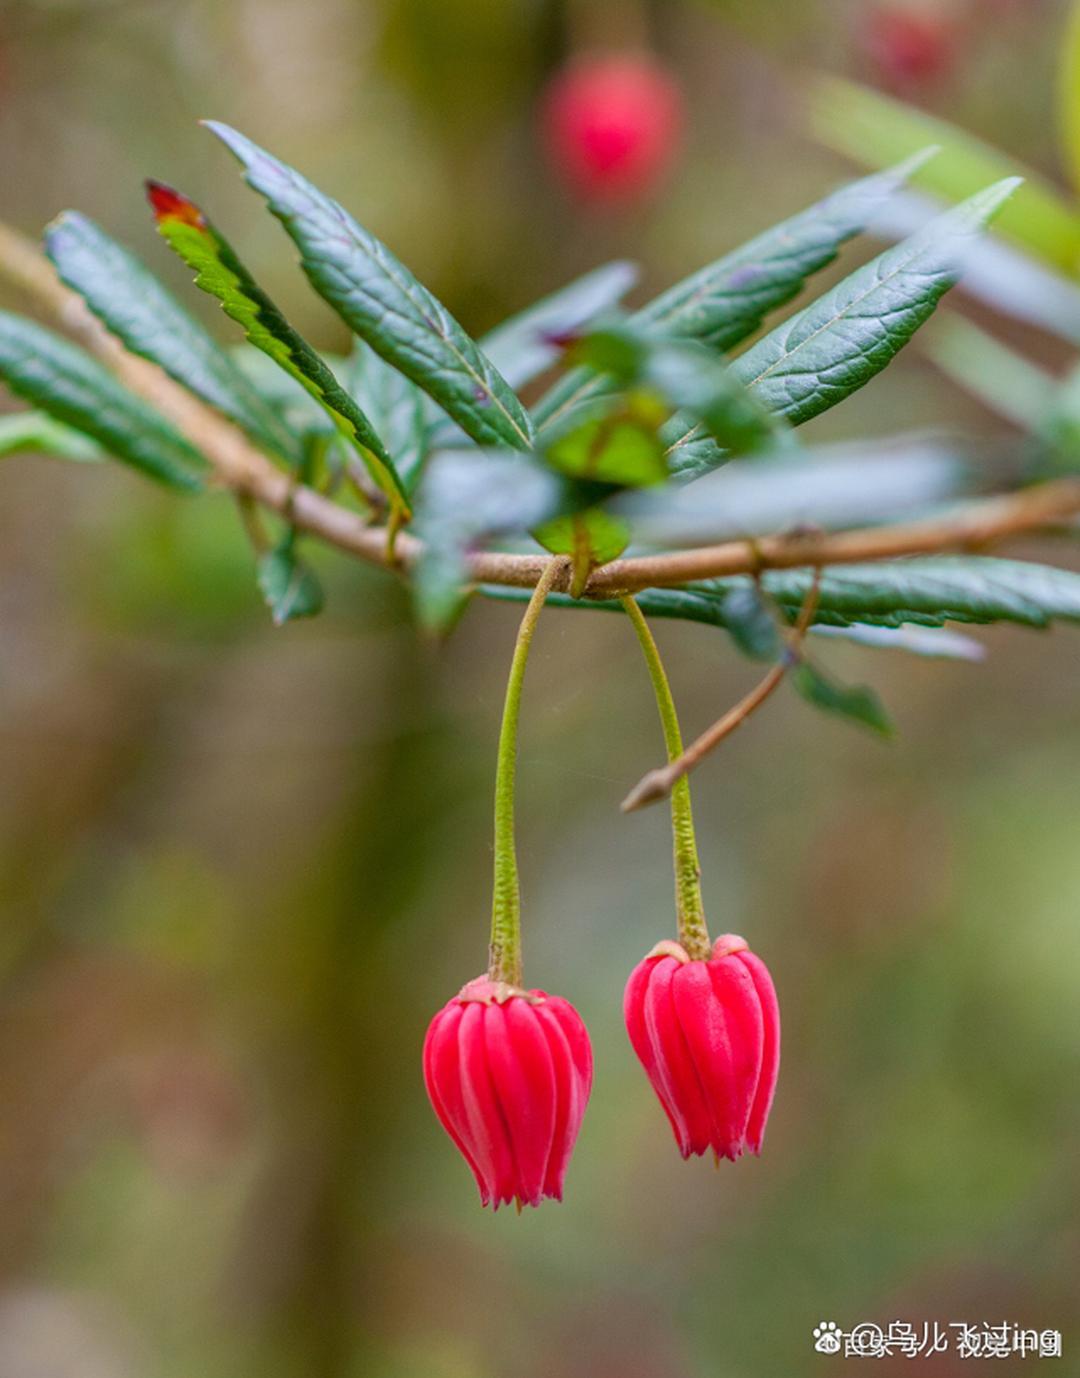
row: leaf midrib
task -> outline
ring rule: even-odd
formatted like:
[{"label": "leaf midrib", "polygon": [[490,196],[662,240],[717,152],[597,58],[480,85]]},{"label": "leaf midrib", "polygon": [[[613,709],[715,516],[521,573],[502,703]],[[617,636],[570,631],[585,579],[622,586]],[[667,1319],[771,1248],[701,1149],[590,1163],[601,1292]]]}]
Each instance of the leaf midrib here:
[{"label": "leaf midrib", "polygon": [[[809,346],[823,334],[850,315],[856,307],[862,304],[875,293],[881,290],[901,274],[912,271],[912,266],[931,247],[923,243],[886,275],[878,278],[863,292],[849,301],[844,307],[826,320],[809,335],[793,348],[787,349],[759,373],[747,380],[742,380],[745,387],[749,389],[757,385]],[[668,448],[667,454],[673,453],[703,432],[699,423]],[[903,306],[898,306],[887,314],[892,314],[913,309],[918,303],[913,302]],[[947,267],[927,271],[926,275],[936,278],[947,272]],[[797,323],[798,317],[788,323],[790,331]],[[806,311],[814,310],[812,305]]]},{"label": "leaf midrib", "polygon": [[[412,289],[414,285],[424,290],[418,282],[402,281],[394,269],[356,234],[361,228],[344,208],[332,198],[326,197],[326,209],[339,221],[349,240],[369,262],[386,276],[410,303],[421,318],[421,324],[428,325],[429,313],[415,296]],[[465,375],[480,385],[523,442],[523,449],[531,449],[532,437],[521,426],[500,398],[485,375],[474,367],[451,337],[441,327],[440,317],[448,321],[452,319],[444,306],[431,295],[430,302],[437,320],[433,331],[459,362]],[[301,194],[307,196],[310,205],[317,204],[306,189],[299,187],[292,177],[287,176],[287,181]],[[288,169],[279,164],[283,172],[289,173]],[[370,296],[362,286],[361,291]]]}]

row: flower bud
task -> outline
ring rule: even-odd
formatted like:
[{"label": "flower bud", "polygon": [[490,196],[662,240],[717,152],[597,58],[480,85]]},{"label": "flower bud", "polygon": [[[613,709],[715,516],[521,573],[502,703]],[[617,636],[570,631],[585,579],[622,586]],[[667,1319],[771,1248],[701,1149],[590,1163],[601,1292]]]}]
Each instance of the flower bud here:
[{"label": "flower bud", "polygon": [[592,1056],[588,1033],[578,1013],[566,999],[537,990],[526,991],[481,977],[471,982],[434,1017],[427,1032],[423,1056],[425,1084],[436,1115],[475,1175],[483,1205],[515,1202],[537,1207],[545,1196],[561,1201],[565,1174],[591,1090]]},{"label": "flower bud", "polygon": [[541,114],[542,132],[549,160],[558,176],[576,195],[591,202],[628,203],[647,197],[668,169],[679,145],[683,116],[682,93],[673,79],[648,56],[630,53],[594,58],[578,58],[556,76],[547,90]]},{"label": "flower bud", "polygon": [[958,59],[959,37],[955,21],[946,15],[914,5],[887,3],[874,6],[869,11],[863,31],[863,45],[881,80],[896,90],[902,92],[930,84],[949,75]]},{"label": "flower bud", "polygon": [[711,1149],[715,1156],[736,1160],[746,1149],[759,1154],[776,1084],[780,1046],[780,1019],[775,990],[767,968],[739,936],[726,935],[716,940],[709,960],[691,960],[685,949],[675,942],[662,942],[632,971],[624,996],[624,1012],[629,1038],[668,1117],[684,1159]]}]

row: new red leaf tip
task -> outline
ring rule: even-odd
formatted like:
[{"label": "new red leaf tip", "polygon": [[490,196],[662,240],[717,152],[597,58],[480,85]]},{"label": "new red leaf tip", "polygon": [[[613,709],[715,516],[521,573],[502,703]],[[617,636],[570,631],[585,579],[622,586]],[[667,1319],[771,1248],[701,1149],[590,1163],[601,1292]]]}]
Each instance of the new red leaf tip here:
[{"label": "new red leaf tip", "polygon": [[201,211],[193,202],[170,186],[152,179],[147,179],[145,185],[148,199],[159,224],[166,219],[175,219],[201,230],[207,228],[207,223]]}]

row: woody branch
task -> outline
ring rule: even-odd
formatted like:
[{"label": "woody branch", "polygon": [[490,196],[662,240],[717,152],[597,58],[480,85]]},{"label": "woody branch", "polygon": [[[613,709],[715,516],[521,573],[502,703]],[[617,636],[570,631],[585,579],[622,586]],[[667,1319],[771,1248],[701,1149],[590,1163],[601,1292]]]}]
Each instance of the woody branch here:
[{"label": "woody branch", "polygon": [[[304,531],[367,563],[407,573],[422,554],[422,542],[405,531],[397,536],[393,557],[388,555],[387,531],[308,487],[299,486],[247,440],[239,430],[150,363],[131,354],[99,324],[79,297],[61,285],[47,260],[27,239],[0,225],[0,273],[51,311],[65,328],[105,362],[132,391],[157,408],[206,456],[220,485],[282,515]],[[909,555],[978,550],[1080,516],[1080,478],[1065,477],[1033,485],[1013,494],[973,501],[935,519],[837,533],[783,534],[613,561],[591,573],[583,597],[600,599],[707,578],[799,567],[818,567],[889,559]],[[525,588],[535,587],[550,563],[549,555],[478,552],[471,555],[470,568],[474,582]],[[562,570],[555,584],[556,591],[568,591],[570,572]]]}]

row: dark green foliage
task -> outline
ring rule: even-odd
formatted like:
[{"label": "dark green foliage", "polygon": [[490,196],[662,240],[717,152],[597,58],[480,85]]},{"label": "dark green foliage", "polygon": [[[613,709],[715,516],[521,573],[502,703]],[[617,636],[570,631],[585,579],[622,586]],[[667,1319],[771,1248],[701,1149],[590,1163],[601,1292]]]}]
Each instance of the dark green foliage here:
[{"label": "dark green foliage", "polygon": [[113,375],[82,350],[32,322],[8,313],[0,313],[0,377],[13,392],[52,418],[88,436],[110,454],[160,482],[177,489],[195,491],[202,487],[205,463],[202,457],[168,422],[116,380]]},{"label": "dark green foliage", "polygon": [[[163,233],[258,347],[288,374],[278,382],[253,366],[257,356],[223,350],[134,257],[84,216],[69,211],[47,231],[47,247],[62,276],[113,334],[239,426],[259,446],[309,483],[341,484],[346,441],[355,444],[395,521],[408,521],[425,544],[412,576],[420,620],[438,630],[451,625],[469,592],[468,552],[497,542],[511,550],[546,549],[572,557],[571,603],[595,569],[629,549],[773,533],[807,518],[828,528],[888,521],[951,496],[966,476],[952,442],[869,441],[844,460],[799,445],[792,430],[868,383],[912,336],[960,274],[966,249],[1012,192],[1014,179],[989,187],[848,276],[733,360],[724,357],[823,268],[927,155],[852,184],[689,277],[628,317],[613,314],[637,277],[632,264],[614,263],[587,274],[476,341],[388,249],[337,202],[235,130],[213,125],[298,248],[306,277],[357,336],[352,356],[330,363],[299,337],[199,209],[166,187],[152,183],[151,196]],[[971,556],[842,566],[822,571],[815,626],[927,654],[974,654],[955,634],[888,633],[906,625],[1009,620],[1033,626],[1080,617],[1080,576],[1043,566]],[[0,377],[37,409],[0,442],[82,458],[111,455],[176,488],[201,487],[205,465],[186,439],[82,351],[15,315],[0,317]],[[796,619],[814,577],[808,569],[644,591],[639,599],[647,613],[722,626],[745,653],[768,661],[785,654],[780,628]],[[296,531],[291,529],[260,562],[259,581],[276,621],[314,614],[324,601],[315,575],[296,557]],[[834,685],[806,662],[796,672],[796,685],[816,704],[883,728],[881,709],[867,693]],[[1072,465],[1072,384],[1054,393],[1056,409],[1045,430],[1062,464]],[[568,371],[530,414],[515,392],[562,356]],[[699,486],[692,481],[736,456],[740,462]],[[309,467],[313,441],[326,462]],[[484,590],[516,599],[520,590]]]}]

